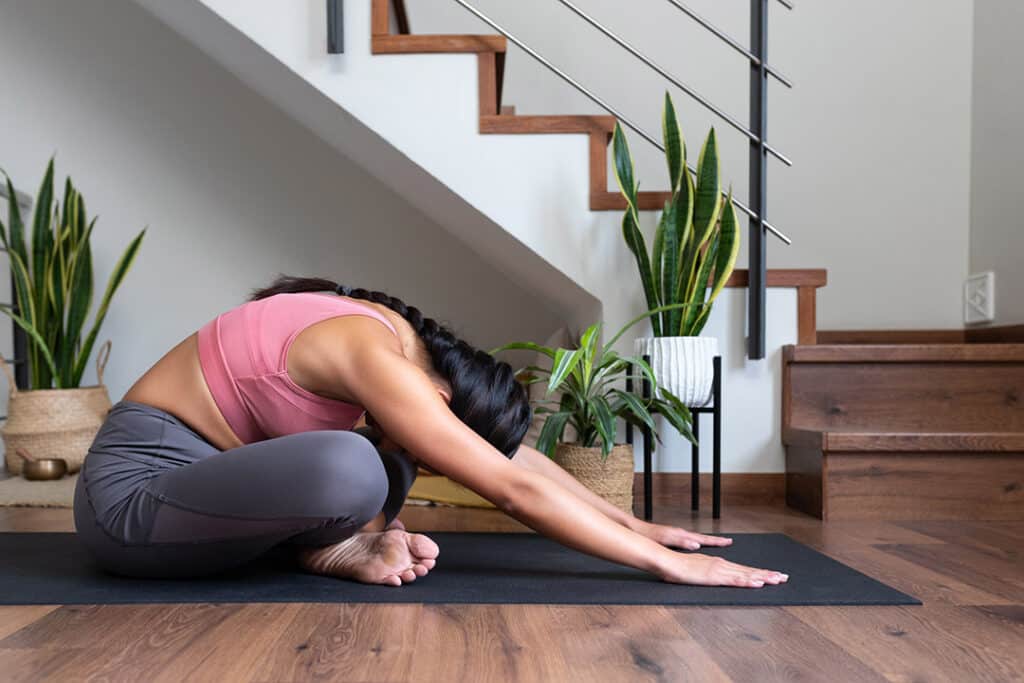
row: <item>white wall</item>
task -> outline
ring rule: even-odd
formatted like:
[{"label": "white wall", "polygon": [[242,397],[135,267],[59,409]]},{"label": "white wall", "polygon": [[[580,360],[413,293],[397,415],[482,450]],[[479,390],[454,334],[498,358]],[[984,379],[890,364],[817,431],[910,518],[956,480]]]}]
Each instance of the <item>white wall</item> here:
[{"label": "white wall", "polygon": [[[824,329],[960,327],[962,283],[967,271],[968,211],[970,176],[971,23],[973,2],[819,0],[799,3],[793,12],[771,3],[769,61],[796,84],[791,91],[773,82],[770,89],[768,141],[794,160],[792,169],[772,160],[769,170],[769,219],[795,241],[792,247],[770,238],[768,267],[823,267],[829,270],[829,285],[819,292],[818,326]],[[709,127],[714,124],[723,153],[723,173],[741,199],[747,196],[747,146],[745,139],[554,0],[477,0],[473,3],[659,138],[661,100],[666,85],[672,92],[694,161]],[[747,119],[748,91],[745,60],[663,0],[623,3],[612,0],[574,0],[576,4],[741,121]],[[600,109],[514,46],[510,45],[504,101],[525,114],[602,113]],[[415,0],[408,3],[413,33],[494,32],[450,0]],[[749,40],[748,1],[690,0],[686,3],[746,45]],[[661,189],[667,184],[663,161],[655,149],[635,135],[629,135],[643,189]],[[999,87],[1013,88],[1010,62],[1005,61],[1007,76]]]},{"label": "white wall", "polygon": [[986,0],[976,3],[974,27],[974,53],[970,259],[970,272],[994,271],[996,280],[996,318],[993,325],[1024,324],[1024,205],[1021,165],[1024,154],[1024,96],[1019,62],[1020,35],[1024,27],[1024,5],[1014,0]]},{"label": "white wall", "polygon": [[[563,322],[518,283],[482,264],[477,255],[395,194],[128,0],[93,0],[87,3],[35,0],[0,4],[0,72],[8,96],[0,110],[0,164],[23,190],[34,194],[50,155],[57,151],[58,184],[69,174],[84,194],[90,214],[100,214],[93,238],[97,304],[111,269],[130,239],[144,226],[150,226],[134,266],[118,292],[96,345],[110,336],[114,342],[105,379],[114,402],[167,350],[215,315],[243,301],[251,288],[266,284],[279,272],[327,276],[352,285],[381,289],[448,323],[465,339],[486,349],[517,338],[544,338]],[[95,384],[95,365],[91,359],[82,384]]]}]

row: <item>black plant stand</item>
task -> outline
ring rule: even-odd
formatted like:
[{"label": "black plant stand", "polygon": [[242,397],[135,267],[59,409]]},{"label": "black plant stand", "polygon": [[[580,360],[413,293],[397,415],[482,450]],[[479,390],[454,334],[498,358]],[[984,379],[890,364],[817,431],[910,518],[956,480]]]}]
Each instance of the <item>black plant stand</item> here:
[{"label": "black plant stand", "polygon": [[[712,516],[716,519],[720,518],[721,498],[721,415],[722,397],[721,356],[717,355],[713,357],[713,367],[712,406],[694,407],[689,409],[693,417],[692,431],[695,438],[699,442],[699,419],[701,414],[708,413],[713,414],[713,461],[712,484]],[[653,514],[652,486],[652,435],[650,427],[645,425],[642,429],[644,440],[644,519],[648,521],[652,520]],[[691,509],[695,511],[699,510],[699,447],[691,443]],[[645,399],[652,397],[650,383],[645,377],[641,383],[641,396]],[[633,425],[627,422],[626,427],[626,439],[628,444],[633,444]],[[632,378],[627,376],[626,391],[633,392]],[[650,356],[644,353],[643,358],[645,362],[650,363]]]}]

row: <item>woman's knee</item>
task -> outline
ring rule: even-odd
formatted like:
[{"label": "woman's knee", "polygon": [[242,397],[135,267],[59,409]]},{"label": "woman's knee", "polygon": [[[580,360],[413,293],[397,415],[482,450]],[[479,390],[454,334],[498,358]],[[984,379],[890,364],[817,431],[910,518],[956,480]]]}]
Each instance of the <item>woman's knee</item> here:
[{"label": "woman's knee", "polygon": [[387,474],[378,451],[368,439],[353,432],[337,430],[318,430],[305,433],[301,451],[297,456],[296,469],[304,494],[313,498],[313,504],[325,517],[350,519],[355,523],[365,524],[374,518],[381,510],[386,500],[389,487]]}]

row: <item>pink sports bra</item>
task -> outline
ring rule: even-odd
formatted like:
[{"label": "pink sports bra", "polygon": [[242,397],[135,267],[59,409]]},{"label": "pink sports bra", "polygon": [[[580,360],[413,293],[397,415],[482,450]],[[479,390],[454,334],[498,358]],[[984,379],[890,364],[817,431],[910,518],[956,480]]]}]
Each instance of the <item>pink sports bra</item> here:
[{"label": "pink sports bra", "polygon": [[198,330],[198,348],[201,369],[215,401],[229,425],[244,444],[293,433],[324,429],[350,430],[365,411],[363,407],[317,395],[296,384],[285,370],[288,348],[301,331],[310,325],[329,318],[346,315],[361,315],[376,318],[397,335],[397,331],[388,318],[373,308],[336,295],[308,292],[304,293],[283,293],[242,304],[215,317]]}]

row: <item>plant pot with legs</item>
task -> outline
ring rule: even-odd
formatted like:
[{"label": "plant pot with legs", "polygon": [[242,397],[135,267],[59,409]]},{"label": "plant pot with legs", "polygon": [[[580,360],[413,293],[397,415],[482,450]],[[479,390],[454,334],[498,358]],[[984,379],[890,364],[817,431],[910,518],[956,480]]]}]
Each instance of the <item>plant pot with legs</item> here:
[{"label": "plant pot with legs", "polygon": [[696,166],[696,179],[691,174],[687,162],[686,149],[670,95],[666,91],[663,116],[663,135],[670,182],[670,196],[659,219],[650,254],[639,227],[638,186],[634,176],[634,166],[621,125],[616,124],[613,141],[616,178],[627,204],[623,219],[623,236],[636,260],[648,308],[677,304],[682,307],[667,310],[652,319],[653,336],[634,339],[634,353],[638,356],[649,355],[653,371],[660,387],[673,393],[688,407],[704,406],[711,399],[714,356],[718,354],[718,338],[700,336],[715,300],[733,271],[739,248],[738,222],[731,194],[724,197],[721,190],[719,160],[714,129],[709,130]]},{"label": "plant pot with legs", "polygon": [[[657,389],[657,383],[649,365],[640,358],[620,355],[611,348],[630,326],[662,310],[658,309],[643,314],[626,325],[605,346],[599,346],[601,323],[590,326],[581,336],[574,348],[551,348],[528,342],[516,342],[493,349],[491,353],[508,349],[532,350],[550,359],[550,367],[528,366],[516,372],[528,384],[545,381],[547,389],[544,399],[533,400],[535,412],[547,415],[537,442],[537,449],[546,454],[583,484],[616,506],[631,514],[633,509],[634,458],[632,445],[616,443],[619,417],[636,426],[654,426],[653,413],[662,414],[682,434],[692,442],[691,415],[686,406],[670,391],[665,390],[646,399],[617,385],[628,377],[645,378]],[[552,398],[556,391],[561,393],[560,398]]]},{"label": "plant pot with legs", "polygon": [[[112,403],[102,379],[112,343],[107,339],[97,353],[97,385],[80,387],[82,376],[113,296],[131,266],[146,230],[139,232],[115,264],[90,330],[82,336],[93,297],[93,273],[90,240],[96,219],[88,220],[83,198],[67,177],[62,202],[55,200],[53,181],[54,172],[51,158],[35,200],[29,245],[17,201],[10,201],[6,225],[0,219],[0,237],[8,254],[13,278],[15,307],[0,303],[0,310],[25,331],[29,387],[18,388],[8,363],[2,362],[10,390],[8,418],[0,431],[4,440],[6,468],[15,475],[21,472],[23,460],[15,454],[19,447],[35,458],[58,458],[66,461],[70,473],[78,471]],[[5,174],[9,198],[15,196],[13,184]]]}]

